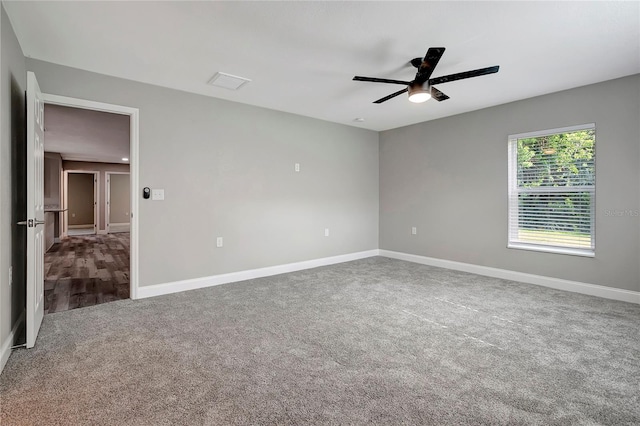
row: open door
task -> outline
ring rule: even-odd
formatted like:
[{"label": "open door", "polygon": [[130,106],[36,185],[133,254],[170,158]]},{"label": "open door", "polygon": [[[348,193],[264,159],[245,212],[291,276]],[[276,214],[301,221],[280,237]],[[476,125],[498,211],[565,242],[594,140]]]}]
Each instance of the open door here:
[{"label": "open door", "polygon": [[44,173],[44,105],[41,93],[34,72],[27,72],[27,79],[27,202],[26,221],[20,223],[27,226],[27,255],[26,288],[26,348],[33,348],[44,316]]}]

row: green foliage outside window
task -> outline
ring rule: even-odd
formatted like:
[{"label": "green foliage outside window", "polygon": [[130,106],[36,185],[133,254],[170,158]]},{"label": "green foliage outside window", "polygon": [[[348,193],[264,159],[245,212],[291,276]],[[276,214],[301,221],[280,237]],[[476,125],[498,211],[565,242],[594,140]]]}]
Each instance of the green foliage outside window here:
[{"label": "green foliage outside window", "polygon": [[553,232],[554,240],[570,240],[573,246],[591,246],[593,191],[595,183],[595,130],[585,130],[517,140],[517,186],[520,190],[518,196],[519,209],[529,213],[519,219],[520,238],[532,241],[538,240],[545,241]]},{"label": "green foliage outside window", "polygon": [[527,188],[542,187],[551,187],[595,185],[594,157],[595,137],[594,130],[579,131],[518,140],[517,158],[518,172],[518,186]]}]

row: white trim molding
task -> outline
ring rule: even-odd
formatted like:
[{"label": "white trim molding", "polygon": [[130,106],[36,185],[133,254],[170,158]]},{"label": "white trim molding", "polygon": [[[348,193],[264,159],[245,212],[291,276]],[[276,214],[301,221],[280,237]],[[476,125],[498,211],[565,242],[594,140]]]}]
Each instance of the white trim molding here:
[{"label": "white trim molding", "polygon": [[0,348],[0,373],[2,372],[9,358],[12,351],[12,347],[14,344],[15,337],[18,335],[19,328],[24,324],[26,312],[25,313],[24,309],[20,316],[14,325],[10,333],[2,344]]},{"label": "white trim molding", "polygon": [[274,266],[217,275],[199,278],[138,287],[138,299],[151,297],[207,287],[265,277],[335,264],[371,257],[379,256],[379,250],[375,249],[373,250],[365,251],[329,257]]},{"label": "white trim molding", "polygon": [[386,250],[379,250],[380,256],[432,266],[461,271],[486,276],[510,280],[530,284],[538,285],[560,290],[578,293],[632,303],[640,304],[640,292],[562,279],[525,273],[478,265],[405,253]]},{"label": "white trim molding", "polygon": [[205,277],[146,286],[138,287],[138,299],[152,297],[253,279],[265,277],[340,263],[376,256],[381,256],[421,264],[466,272],[486,276],[542,286],[560,290],[627,302],[640,304],[640,292],[633,291],[598,285],[495,268],[393,251],[378,249],[366,251],[256,269],[235,272]]}]

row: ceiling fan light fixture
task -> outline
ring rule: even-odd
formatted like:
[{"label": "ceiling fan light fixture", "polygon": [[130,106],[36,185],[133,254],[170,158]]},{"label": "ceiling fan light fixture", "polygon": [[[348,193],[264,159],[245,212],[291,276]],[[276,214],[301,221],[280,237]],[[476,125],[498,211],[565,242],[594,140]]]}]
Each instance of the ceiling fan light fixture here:
[{"label": "ceiling fan light fixture", "polygon": [[409,101],[416,103],[421,103],[425,102],[431,98],[430,87],[426,82],[424,85],[416,84],[410,84],[408,87],[408,91]]}]

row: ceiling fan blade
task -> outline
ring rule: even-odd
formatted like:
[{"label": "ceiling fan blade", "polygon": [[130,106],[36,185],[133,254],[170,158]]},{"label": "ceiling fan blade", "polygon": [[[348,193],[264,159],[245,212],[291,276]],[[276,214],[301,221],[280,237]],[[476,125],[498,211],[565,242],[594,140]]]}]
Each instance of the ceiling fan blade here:
[{"label": "ceiling fan blade", "polygon": [[458,80],[481,76],[498,72],[500,66],[494,66],[486,68],[463,72],[435,78],[429,79],[429,85],[435,85]]},{"label": "ceiling fan blade", "polygon": [[445,47],[431,47],[426,54],[421,64],[418,69],[418,72],[416,76],[416,80],[420,83],[424,83],[429,79],[442,56],[445,50]]},{"label": "ceiling fan blade", "polygon": [[433,99],[439,102],[440,102],[450,98],[448,96],[434,87],[431,87],[431,95]]},{"label": "ceiling fan blade", "polygon": [[392,94],[386,96],[373,102],[379,104],[395,97],[408,91],[408,88],[405,88],[401,90]]},{"label": "ceiling fan blade", "polygon": [[407,81],[394,80],[380,78],[364,77],[360,76],[356,76],[352,79],[355,81],[376,82],[381,83],[385,83],[398,84],[407,85],[411,83]]}]

